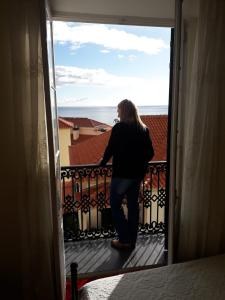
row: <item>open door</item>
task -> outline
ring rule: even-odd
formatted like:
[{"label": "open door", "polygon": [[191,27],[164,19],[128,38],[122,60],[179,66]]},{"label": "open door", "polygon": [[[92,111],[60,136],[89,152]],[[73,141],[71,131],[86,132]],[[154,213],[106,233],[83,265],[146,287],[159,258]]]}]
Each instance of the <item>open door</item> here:
[{"label": "open door", "polygon": [[61,174],[60,169],[59,148],[58,127],[58,123],[56,99],[56,91],[54,67],[54,63],[52,29],[52,23],[50,11],[46,6],[45,17],[46,15],[46,28],[42,29],[43,33],[42,35],[45,40],[45,45],[47,39],[47,46],[43,51],[43,60],[45,67],[45,83],[46,105],[47,126],[48,134],[49,157],[51,189],[53,231],[53,242],[54,268],[56,292],[56,299],[61,300],[65,298],[65,274],[64,267],[65,263],[64,254],[63,225],[61,198]]},{"label": "open door", "polygon": [[166,193],[167,197],[165,207],[165,249],[168,250],[168,244],[169,224],[168,226],[169,220],[169,184],[170,164],[170,149],[171,129],[171,122],[172,102],[172,98],[173,78],[173,69],[174,63],[173,65],[174,49],[174,28],[171,28],[171,32],[170,51],[170,68],[169,77],[170,75],[169,82],[169,93],[168,114],[168,122],[167,143],[167,156],[166,185]]}]

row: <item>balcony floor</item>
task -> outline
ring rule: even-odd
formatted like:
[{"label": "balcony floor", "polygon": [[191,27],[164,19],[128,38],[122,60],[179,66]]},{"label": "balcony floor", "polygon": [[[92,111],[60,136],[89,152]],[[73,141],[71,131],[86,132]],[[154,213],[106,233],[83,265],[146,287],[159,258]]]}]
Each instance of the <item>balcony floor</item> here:
[{"label": "balcony floor", "polygon": [[65,243],[66,275],[70,276],[70,265],[73,261],[78,263],[78,278],[85,278],[93,276],[109,275],[118,274],[118,273],[152,267],[166,264],[166,252],[164,250],[164,234],[156,234],[154,235],[139,235],[137,242],[136,247],[133,251],[119,251],[111,247],[110,244],[111,239],[88,240]]}]

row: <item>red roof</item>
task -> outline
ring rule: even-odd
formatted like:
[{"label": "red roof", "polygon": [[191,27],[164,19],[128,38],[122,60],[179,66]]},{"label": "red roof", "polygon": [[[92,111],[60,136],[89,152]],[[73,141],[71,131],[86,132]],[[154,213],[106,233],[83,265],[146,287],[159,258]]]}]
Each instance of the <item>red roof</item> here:
[{"label": "red roof", "polygon": [[62,118],[58,118],[59,129],[60,127],[61,129],[64,128],[73,128],[73,123],[69,122]]},{"label": "red roof", "polygon": [[167,136],[168,116],[166,115],[155,115],[147,116],[149,115],[144,115],[140,117],[144,123],[149,129],[152,141],[155,154],[153,158],[153,161],[165,161],[167,156]]},{"label": "red roof", "polygon": [[[103,154],[109,139],[111,132],[111,130],[100,135],[91,137],[87,140],[77,144],[69,147],[70,160],[70,164],[72,165],[89,164],[93,164],[98,163]],[[153,115],[151,116],[141,116],[141,118],[146,125],[149,129],[153,144],[153,145],[155,151],[155,155],[152,161],[159,161],[166,160],[167,138],[167,129],[168,115]]]},{"label": "red roof", "polygon": [[87,118],[80,118],[68,117],[64,117],[64,119],[68,121],[73,123],[74,126],[83,127],[89,127],[93,128],[95,127],[99,127],[104,126],[102,127],[109,126],[109,125],[103,123]]},{"label": "red roof", "polygon": [[93,164],[98,163],[103,154],[109,139],[111,132],[111,130],[106,132],[99,135],[94,136],[85,141],[69,147],[70,163],[71,165],[84,164]]},{"label": "red roof", "polygon": [[77,140],[73,140],[73,137],[72,140],[72,145],[77,145],[77,144],[85,141],[91,138],[93,138],[94,135],[92,135],[80,134],[78,139]]}]

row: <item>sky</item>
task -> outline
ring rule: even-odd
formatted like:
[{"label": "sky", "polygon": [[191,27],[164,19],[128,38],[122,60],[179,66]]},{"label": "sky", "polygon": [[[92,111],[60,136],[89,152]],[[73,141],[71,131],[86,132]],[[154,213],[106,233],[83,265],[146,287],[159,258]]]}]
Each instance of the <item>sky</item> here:
[{"label": "sky", "polygon": [[129,99],[135,102],[137,106],[154,105],[168,105],[168,100],[169,82],[170,28],[117,25],[94,24],[88,23],[76,23],[60,22],[58,21],[53,23],[53,33],[57,99],[58,106],[115,106],[123,99]]}]

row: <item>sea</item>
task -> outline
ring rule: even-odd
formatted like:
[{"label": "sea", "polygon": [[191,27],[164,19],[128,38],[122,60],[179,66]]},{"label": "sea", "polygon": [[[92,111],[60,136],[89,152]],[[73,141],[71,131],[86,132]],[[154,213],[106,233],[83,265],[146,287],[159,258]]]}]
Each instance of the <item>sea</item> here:
[{"label": "sea", "polygon": [[[115,123],[115,119],[117,119],[117,107],[111,106],[99,106],[83,107],[79,106],[73,107],[65,107],[59,106],[58,109],[58,116],[61,117],[84,117],[101,122],[102,123],[110,125],[114,125]],[[138,106],[138,110],[140,115],[167,115],[168,113],[168,106],[164,105],[165,106]]]}]

